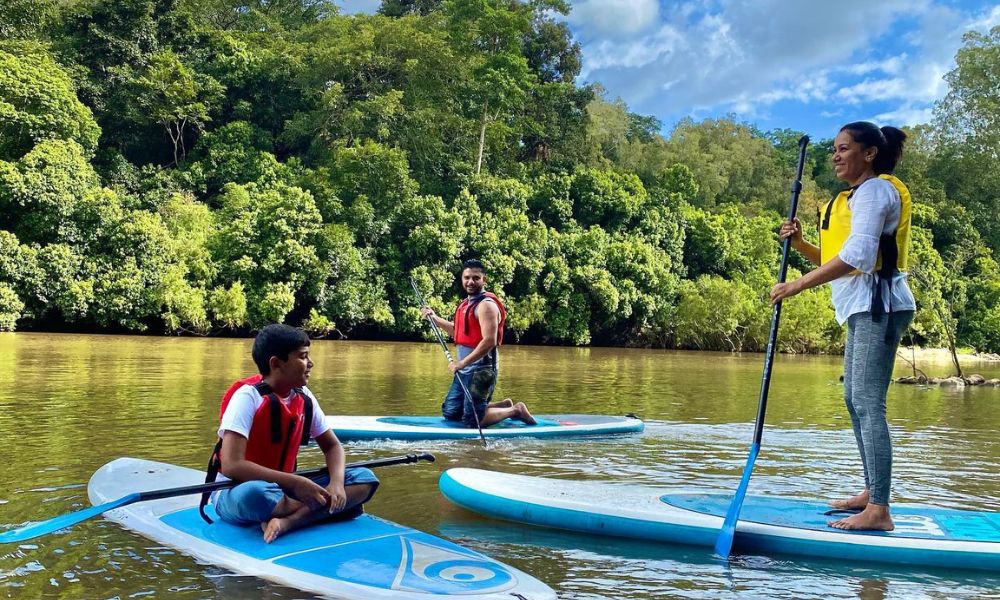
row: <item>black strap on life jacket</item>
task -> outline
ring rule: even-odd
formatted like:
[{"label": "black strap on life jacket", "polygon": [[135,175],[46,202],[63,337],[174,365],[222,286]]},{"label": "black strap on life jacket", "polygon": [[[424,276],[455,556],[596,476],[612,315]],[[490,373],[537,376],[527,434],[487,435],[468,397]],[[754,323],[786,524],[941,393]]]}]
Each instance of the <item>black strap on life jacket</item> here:
[{"label": "black strap on life jacket", "polygon": [[[253,386],[270,404],[271,421],[270,428],[272,442],[276,444],[281,443],[286,437],[290,438],[295,426],[295,421],[291,421],[287,435],[281,429],[281,413],[280,400],[267,383],[259,382]],[[300,388],[294,388],[292,392],[303,397],[304,407],[302,436],[299,441],[301,446],[307,446],[310,440],[310,431],[314,412],[312,399]],[[214,483],[221,469],[221,459],[222,439],[220,438],[215,445],[207,465],[205,483]],[[211,492],[202,494],[199,504],[199,515],[209,524],[214,523],[206,513],[205,508],[211,496]],[[283,447],[279,467],[284,464],[291,439],[287,439]],[[292,470],[297,470],[297,460],[296,467]]]},{"label": "black strap on life jacket", "polygon": [[[839,194],[828,203],[820,225],[820,229],[825,230],[829,230],[830,221],[833,207]],[[853,196],[860,185],[851,187],[845,201],[849,201]]]},{"label": "black strap on life jacket", "polygon": [[[222,447],[222,439],[220,437],[214,447],[208,462],[206,470],[206,477],[204,483],[214,483],[221,468],[221,462],[220,455]],[[212,519],[205,513],[205,508],[211,496],[211,492],[206,492],[201,495],[198,508],[201,518],[209,524],[213,523]]]},{"label": "black strap on life jacket", "polygon": [[871,312],[873,321],[878,322],[886,311],[883,305],[881,281],[886,281],[888,297],[888,311],[886,330],[884,338],[885,342],[891,344],[894,337],[892,329],[893,321],[892,304],[892,284],[894,275],[898,270],[898,248],[896,240],[896,230],[889,234],[882,234],[879,239],[879,251],[881,255],[882,264],[877,274],[873,279],[873,287]]}]

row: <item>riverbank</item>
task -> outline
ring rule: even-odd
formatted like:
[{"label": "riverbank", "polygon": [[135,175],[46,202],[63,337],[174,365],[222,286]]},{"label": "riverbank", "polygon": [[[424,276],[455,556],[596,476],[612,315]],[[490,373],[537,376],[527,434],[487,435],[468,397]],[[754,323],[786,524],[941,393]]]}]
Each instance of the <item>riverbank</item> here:
[{"label": "riverbank", "polygon": [[[938,385],[955,387],[976,386],[1000,387],[1000,378],[988,379],[975,372],[977,366],[995,364],[1000,361],[1000,355],[989,353],[957,352],[958,362],[962,367],[962,376],[956,375],[950,350],[941,348],[919,348],[901,347],[897,353],[897,358],[906,363],[910,374],[895,379],[894,383],[922,385]],[[949,375],[939,375],[945,370]]]}]

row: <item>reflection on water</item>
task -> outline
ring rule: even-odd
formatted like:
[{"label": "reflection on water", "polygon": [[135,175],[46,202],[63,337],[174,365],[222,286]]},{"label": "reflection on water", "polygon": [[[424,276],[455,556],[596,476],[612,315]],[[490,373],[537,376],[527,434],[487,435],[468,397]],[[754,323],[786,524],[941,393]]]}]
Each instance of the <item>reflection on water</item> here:
[{"label": "reflection on water", "polygon": [[[456,541],[530,572],[558,590],[561,598],[604,599],[759,597],[792,598],[980,598],[1000,591],[1000,574],[927,570],[779,557],[742,556],[727,565],[714,560],[709,550],[595,537],[486,520],[449,504],[437,491],[437,477],[445,467],[466,466],[552,477],[731,492],[741,472],[752,433],[762,356],[617,349],[505,347],[499,393],[528,402],[536,412],[637,413],[648,421],[645,434],[598,439],[494,441],[485,449],[476,442],[364,442],[348,446],[351,461],[421,450],[435,452],[439,462],[381,470],[382,488],[369,507],[373,513]],[[118,456],[135,456],[202,468],[210,449],[220,394],[231,381],[252,371],[248,340],[0,334],[0,354],[8,368],[0,372],[0,432],[6,459],[0,467],[0,526],[6,528],[88,506],[85,483],[97,467]],[[97,518],[66,531],[0,549],[0,591],[7,598],[303,598],[301,592],[205,565]],[[893,386],[888,408],[896,452],[894,499],[958,508],[1000,511],[1000,389]],[[780,357],[776,362],[761,453],[749,492],[827,498],[855,491],[864,483],[838,381],[839,357]],[[315,341],[312,388],[329,414],[434,414],[449,380],[437,345]],[[1000,364],[968,365],[988,377],[1000,377]],[[305,451],[304,464],[321,462],[315,449]]]}]

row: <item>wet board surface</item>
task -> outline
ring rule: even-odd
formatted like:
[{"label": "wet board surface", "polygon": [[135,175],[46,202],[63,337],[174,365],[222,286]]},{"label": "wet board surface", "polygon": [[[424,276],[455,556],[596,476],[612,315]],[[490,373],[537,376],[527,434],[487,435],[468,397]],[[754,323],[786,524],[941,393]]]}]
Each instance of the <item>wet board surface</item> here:
[{"label": "wet board surface", "polygon": [[[345,441],[384,439],[419,440],[452,439],[471,439],[480,438],[477,428],[466,428],[459,422],[446,420],[437,416],[347,416],[329,415],[328,421],[338,438]],[[535,415],[537,425],[528,425],[511,418],[482,430],[486,438],[534,437],[538,438],[621,434],[641,432],[644,427],[642,420],[633,417],[575,414]]]},{"label": "wet board surface", "polygon": [[[682,544],[713,547],[732,498],[726,495],[710,495],[598,481],[571,481],[511,474],[476,469],[456,468],[443,473],[438,484],[444,496],[455,504],[487,516],[541,526],[596,534]],[[892,532],[846,531],[829,527],[827,523],[846,515],[825,515],[829,508],[822,503],[805,499],[758,496],[747,496],[742,508],[733,547],[739,553],[780,554],[934,567],[980,569],[1000,572],[1000,513],[957,510],[894,503],[892,510],[896,528]]]},{"label": "wet board surface", "polygon": [[[531,599],[555,599],[554,591],[525,573],[483,555],[434,536],[369,515],[348,521],[320,523],[285,534],[270,544],[264,543],[259,525],[239,526],[219,521],[208,506],[214,524],[205,523],[197,512],[198,495],[136,503],[104,514],[108,518],[147,537],[173,547],[206,562],[329,597],[367,599],[417,599],[450,594],[470,599],[512,600],[518,594]],[[135,492],[202,483],[204,476],[200,471],[152,461],[124,458],[110,462],[95,473],[87,488],[92,503],[99,504]]]}]

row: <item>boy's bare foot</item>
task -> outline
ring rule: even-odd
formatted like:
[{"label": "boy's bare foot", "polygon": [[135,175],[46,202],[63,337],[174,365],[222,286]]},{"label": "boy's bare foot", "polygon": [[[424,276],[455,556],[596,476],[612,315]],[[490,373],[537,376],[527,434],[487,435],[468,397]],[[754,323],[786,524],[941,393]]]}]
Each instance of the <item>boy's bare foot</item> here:
[{"label": "boy's bare foot", "polygon": [[511,398],[503,398],[505,399],[490,404],[490,408],[513,408],[514,404]]},{"label": "boy's bare foot", "polygon": [[829,527],[845,530],[863,530],[892,531],[895,527],[890,515],[888,506],[882,505],[869,504],[861,513],[839,520],[828,523]]},{"label": "boy's bare foot", "polygon": [[271,543],[281,535],[289,530],[289,523],[287,518],[280,518],[276,517],[271,519],[265,523],[261,523],[261,527],[263,532],[263,536],[265,543]]},{"label": "boy's bare foot", "polygon": [[832,508],[839,510],[862,510],[866,508],[869,502],[869,494],[868,490],[865,490],[853,496],[842,499],[834,500],[829,502],[828,505]]},{"label": "boy's bare foot", "polygon": [[531,414],[526,406],[523,402],[519,402],[513,407],[518,410],[518,414],[517,418],[525,423],[529,425],[535,425],[538,423]]}]

